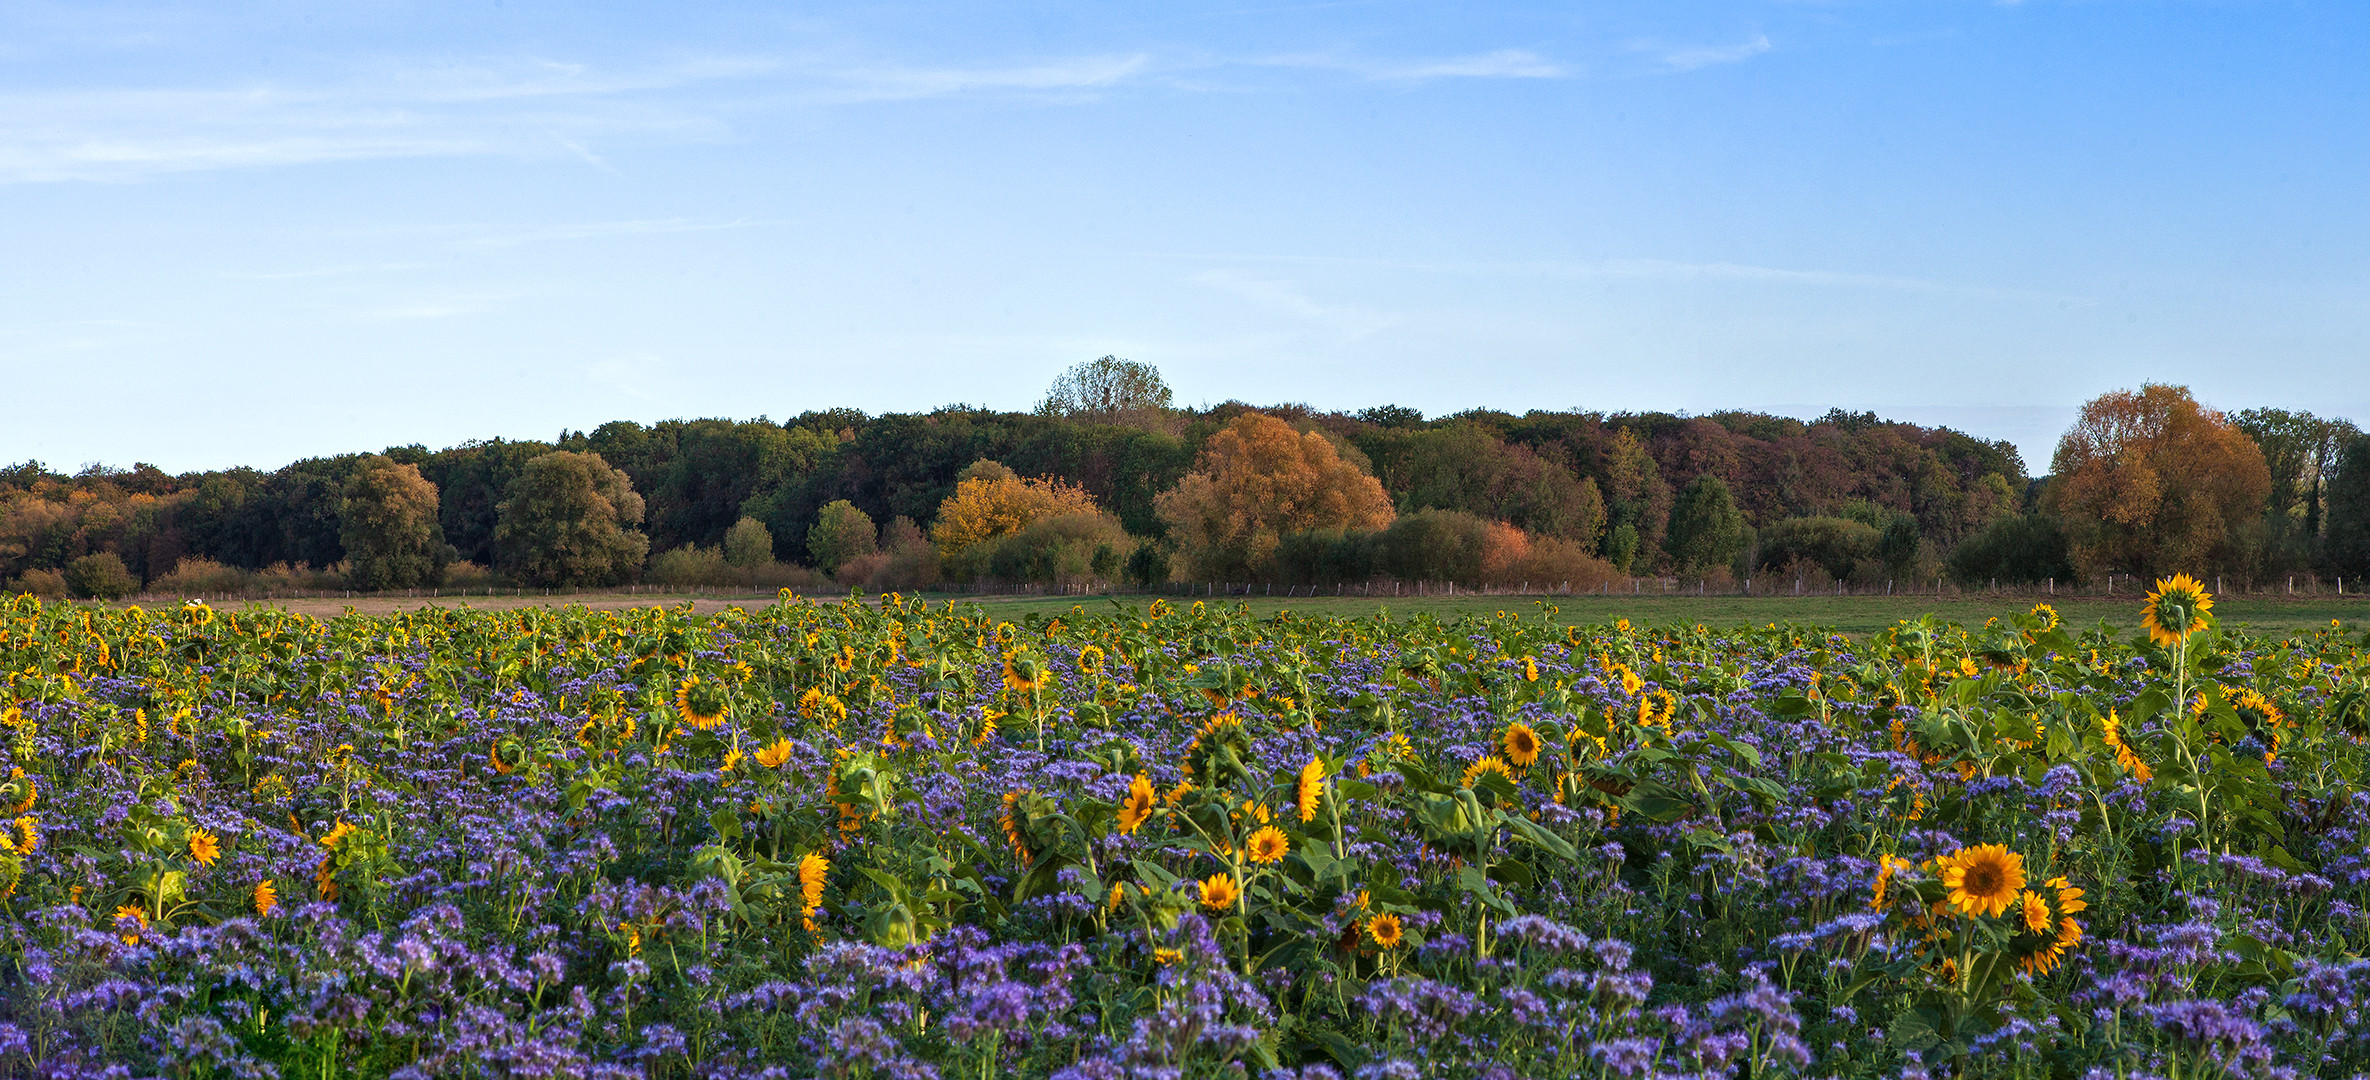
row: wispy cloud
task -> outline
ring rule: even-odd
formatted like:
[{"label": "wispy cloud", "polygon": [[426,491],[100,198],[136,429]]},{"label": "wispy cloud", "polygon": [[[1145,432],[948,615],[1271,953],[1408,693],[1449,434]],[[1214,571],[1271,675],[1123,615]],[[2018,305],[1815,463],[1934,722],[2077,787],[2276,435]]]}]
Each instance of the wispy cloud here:
[{"label": "wispy cloud", "polygon": [[536,58],[490,59],[471,63],[365,64],[355,74],[317,81],[261,81],[229,87],[69,89],[0,93],[0,182],[127,181],[173,173],[405,158],[475,156],[564,157],[615,172],[606,146],[730,140],[748,115],[774,110],[975,96],[1076,102],[1137,85],[1195,90],[1194,79],[1230,70],[1321,69],[1372,82],[1416,83],[1447,79],[1541,79],[1567,76],[1568,68],[1530,51],[1509,49],[1448,57],[1380,58],[1330,54],[1271,58],[1162,59],[1149,52],[1075,55],[1006,64],[930,66],[825,55],[782,57],[724,55],[609,67]]},{"label": "wispy cloud", "polygon": [[480,233],[455,240],[452,246],[466,248],[512,247],[545,242],[722,231],[781,224],[770,220],[733,220],[719,221],[678,218],[561,224],[533,228]]},{"label": "wispy cloud", "polygon": [[1366,337],[1400,322],[1397,316],[1356,305],[1328,304],[1311,299],[1292,282],[1252,275],[1236,269],[1218,268],[1192,275],[1192,281],[1238,296],[1266,309],[1319,324],[1350,338]]},{"label": "wispy cloud", "polygon": [[1485,53],[1441,58],[1387,59],[1336,54],[1297,54],[1256,61],[1261,66],[1341,71],[1373,81],[1395,81],[1414,82],[1456,78],[1504,79],[1550,79],[1568,77],[1572,69],[1526,50],[1508,49]]},{"label": "wispy cloud", "polygon": [[1765,34],[1751,41],[1727,46],[1693,46],[1670,49],[1648,49],[1644,51],[1658,52],[1661,63],[1670,70],[1684,72],[1711,66],[1740,62],[1772,50],[1772,43]]},{"label": "wispy cloud", "polygon": [[[1914,277],[1825,270],[1770,267],[1739,263],[1646,259],[1616,259],[1593,261],[1448,261],[1398,260],[1321,256],[1215,254],[1155,254],[1161,257],[1192,261],[1335,266],[1350,269],[1478,277],[1591,280],[1733,281],[1829,288],[1843,288],[1937,294],[2086,306],[2096,301],[2068,294],[1947,282]],[[1215,269],[1195,276],[1206,284],[1261,281],[1238,269]]]}]

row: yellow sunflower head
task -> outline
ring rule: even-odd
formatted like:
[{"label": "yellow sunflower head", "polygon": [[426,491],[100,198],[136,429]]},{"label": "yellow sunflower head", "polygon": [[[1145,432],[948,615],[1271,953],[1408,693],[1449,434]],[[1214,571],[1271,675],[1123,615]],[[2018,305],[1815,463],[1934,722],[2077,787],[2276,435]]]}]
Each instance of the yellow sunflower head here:
[{"label": "yellow sunflower head", "polygon": [[1204,908],[1214,912],[1224,911],[1233,907],[1241,895],[1240,888],[1231,875],[1220,872],[1202,881],[1200,902]]},{"label": "yellow sunflower head", "polygon": [[1146,773],[1138,773],[1131,783],[1129,791],[1120,809],[1119,822],[1120,831],[1124,835],[1133,833],[1152,817],[1158,806],[1158,798],[1154,787]]},{"label": "yellow sunflower head", "polygon": [[758,751],[756,761],[762,766],[769,769],[778,769],[789,760],[793,750],[793,743],[786,738],[779,738]]},{"label": "yellow sunflower head", "polygon": [[193,829],[188,833],[187,844],[191,857],[201,865],[210,867],[219,857],[220,849],[217,837],[205,829]]},{"label": "yellow sunflower head", "polygon": [[1325,766],[1321,759],[1312,755],[1311,760],[1301,768],[1297,785],[1296,800],[1300,818],[1303,823],[1313,821],[1320,807],[1325,779]]},{"label": "yellow sunflower head", "polygon": [[1505,761],[1494,755],[1484,757],[1471,764],[1463,773],[1459,785],[1471,789],[1483,776],[1494,774],[1504,778],[1510,783],[1515,782],[1515,778]]},{"label": "yellow sunflower head", "polygon": [[2020,900],[2022,921],[2026,930],[2034,934],[2046,933],[2051,929],[2052,917],[2048,903],[2040,894],[2030,890],[2026,890],[2021,893]]},{"label": "yellow sunflower head", "polygon": [[1404,938],[1402,925],[1398,916],[1390,913],[1382,913],[1374,916],[1367,920],[1365,928],[1368,936],[1380,947],[1386,949],[1395,948],[1401,944]]},{"label": "yellow sunflower head", "polygon": [[1527,768],[1537,761],[1543,745],[1537,732],[1526,724],[1518,722],[1507,728],[1500,739],[1506,761],[1517,767]]},{"label": "yellow sunflower head", "polygon": [[2212,598],[2199,581],[2184,573],[2157,581],[2154,592],[2150,593],[2142,610],[2142,622],[2156,644],[2169,648],[2180,644],[2191,635],[2212,625]]},{"label": "yellow sunflower head", "polygon": [[1252,834],[1246,842],[1245,855],[1254,863],[1269,865],[1279,861],[1290,851],[1290,842],[1281,830],[1271,825],[1263,828]]},{"label": "yellow sunflower head", "polygon": [[1962,913],[1998,917],[2017,901],[2026,881],[2022,856],[1996,843],[1961,849],[1938,860],[1949,906]]}]

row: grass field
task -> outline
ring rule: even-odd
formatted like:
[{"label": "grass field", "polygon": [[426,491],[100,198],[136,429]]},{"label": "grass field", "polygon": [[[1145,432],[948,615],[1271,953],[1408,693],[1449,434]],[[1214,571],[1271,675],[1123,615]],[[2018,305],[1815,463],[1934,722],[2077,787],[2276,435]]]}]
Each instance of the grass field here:
[{"label": "grass field", "polygon": [[[1867,634],[1929,612],[1947,620],[1971,625],[2028,608],[2046,598],[2070,624],[2086,628],[2102,620],[2125,630],[2137,626],[2138,597],[1870,596],[1749,597],[1733,596],[1563,596],[1395,597],[1391,598],[1325,597],[1288,599],[1268,597],[1207,598],[1210,606],[1242,604],[1262,618],[1285,610],[1304,615],[1362,618],[1386,612],[1397,618],[1424,614],[1443,619],[1508,611],[1531,615],[1552,604],[1565,622],[1606,622],[1620,617],[1647,624],[1698,623],[1718,627],[1742,627],[1789,621],[1826,627],[1849,634]],[[350,609],[362,614],[381,614],[429,605],[499,610],[579,604],[598,609],[679,605],[689,600],[701,614],[770,603],[771,596],[655,595],[648,593],[586,593],[566,596],[484,596],[434,599],[385,596],[278,600],[267,604],[326,618]],[[2333,619],[2350,624],[2370,618],[2370,598],[2279,598],[2228,596],[2217,601],[2216,612],[2226,625],[2277,631],[2326,626]],[[1107,611],[1112,602],[1140,606],[1156,598],[1146,594],[1112,597],[932,596],[933,604],[950,599],[974,602],[997,612],[1056,612],[1078,607]],[[1170,598],[1170,603],[1190,606],[1189,598]]]}]

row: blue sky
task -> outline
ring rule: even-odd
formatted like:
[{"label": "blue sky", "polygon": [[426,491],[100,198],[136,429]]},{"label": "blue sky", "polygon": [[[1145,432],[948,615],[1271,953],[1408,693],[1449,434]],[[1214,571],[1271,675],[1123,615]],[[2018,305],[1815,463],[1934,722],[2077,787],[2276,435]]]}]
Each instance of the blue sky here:
[{"label": "blue sky", "polygon": [[616,418],[773,415],[837,405],[896,412],[959,402],[1026,409],[1065,366],[1109,352],[1159,365],[1185,403],[1303,401],[1319,407],[1757,409],[1811,416],[1838,405],[2015,440],[2036,473],[2080,401],[2147,380],[2185,383],[2218,408],[2278,404],[2370,422],[2369,4],[2248,2],[1903,2],[910,4],[34,3],[0,8],[0,365],[12,398],[0,459],[198,468],[478,437],[542,437]]}]

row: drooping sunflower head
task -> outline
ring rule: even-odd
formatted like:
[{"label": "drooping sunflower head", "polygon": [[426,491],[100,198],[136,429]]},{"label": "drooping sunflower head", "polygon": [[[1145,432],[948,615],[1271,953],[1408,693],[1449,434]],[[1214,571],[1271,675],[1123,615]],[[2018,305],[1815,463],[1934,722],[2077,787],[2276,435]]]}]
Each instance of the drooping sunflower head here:
[{"label": "drooping sunflower head", "polygon": [[2178,646],[2191,635],[2212,625],[2213,598],[2196,579],[2182,573],[2157,581],[2142,610],[2142,622],[2156,644],[2166,647]]},{"label": "drooping sunflower head", "polygon": [[257,915],[269,915],[278,905],[277,892],[273,882],[268,878],[257,883],[252,890],[252,901]]},{"label": "drooping sunflower head", "polygon": [[1470,788],[1484,776],[1493,774],[1505,778],[1510,784],[1516,781],[1505,760],[1491,754],[1476,761],[1465,769],[1460,780],[1460,786]]},{"label": "drooping sunflower head", "polygon": [[723,719],[726,705],[724,688],[721,684],[703,680],[698,674],[690,674],[679,684],[676,699],[678,707],[689,724],[700,730],[712,729]]},{"label": "drooping sunflower head", "polygon": [[2040,894],[2030,890],[2026,890],[2021,893],[2019,900],[2023,925],[2027,931],[2037,934],[2047,932],[2051,929],[2052,917],[2048,903]]},{"label": "drooping sunflower head", "polygon": [[1948,906],[1962,913],[1998,917],[2017,901],[2026,881],[2021,855],[1997,843],[1961,849],[1939,859],[1943,885],[1948,891]]},{"label": "drooping sunflower head", "polygon": [[1325,779],[1325,766],[1321,759],[1313,755],[1308,763],[1303,766],[1298,777],[1296,800],[1300,818],[1303,823],[1313,821],[1320,807]]},{"label": "drooping sunflower head", "polygon": [[1152,817],[1158,806],[1158,796],[1147,774],[1139,772],[1131,783],[1129,791],[1120,809],[1119,822],[1120,831],[1124,835],[1133,833]]},{"label": "drooping sunflower head", "polygon": [[818,852],[809,852],[800,859],[797,872],[800,884],[802,913],[810,916],[819,908],[830,870],[829,860]]},{"label": "drooping sunflower head", "polygon": [[1290,851],[1290,842],[1281,830],[1271,825],[1260,829],[1249,837],[1245,846],[1245,856],[1253,862],[1262,865],[1270,865],[1279,861]]},{"label": "drooping sunflower head", "polygon": [[1518,722],[1507,728],[1500,739],[1506,761],[1517,767],[1528,768],[1537,761],[1543,746],[1542,740],[1535,730],[1526,724]]},{"label": "drooping sunflower head", "polygon": [[1373,916],[1367,920],[1365,928],[1369,937],[1378,946],[1385,949],[1397,948],[1404,939],[1403,929],[1399,918],[1396,914],[1384,913]]}]

